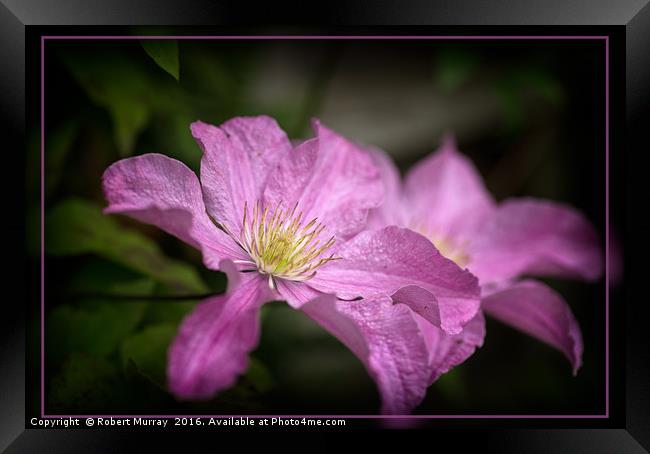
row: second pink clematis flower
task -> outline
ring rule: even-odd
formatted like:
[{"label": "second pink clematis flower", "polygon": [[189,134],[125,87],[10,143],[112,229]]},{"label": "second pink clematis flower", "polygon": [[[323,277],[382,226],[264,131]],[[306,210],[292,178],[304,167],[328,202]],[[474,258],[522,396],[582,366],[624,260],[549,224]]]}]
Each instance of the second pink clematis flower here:
[{"label": "second pink clematis flower", "polygon": [[498,205],[486,189],[479,174],[469,159],[457,151],[454,139],[448,135],[438,151],[419,162],[406,174],[403,184],[396,166],[386,154],[378,150],[374,152],[375,160],[382,170],[386,191],[384,204],[370,213],[369,224],[376,228],[392,224],[407,227],[429,238],[442,254],[462,267],[466,267],[479,278],[482,295],[482,309],[488,314],[560,350],[571,363],[574,375],[582,363],[583,342],[579,326],[568,305],[559,294],[540,281],[522,278],[528,275],[536,275],[579,278],[592,282],[601,276],[603,265],[598,236],[589,221],[575,209],[559,203],[529,198],[509,199]]},{"label": "second pink clematis flower", "polygon": [[368,210],[378,207],[384,198],[381,175],[370,154],[317,122],[314,126],[316,136],[294,147],[273,119],[263,116],[235,118],[218,127],[200,122],[192,123],[191,132],[203,151],[200,179],[181,162],[156,153],[118,161],[106,170],[102,183],[109,204],[105,213],[121,213],[155,225],[200,250],[206,267],[228,273],[228,293],[204,300],[184,319],[169,351],[168,386],[173,393],[183,399],[205,399],[234,384],[238,376],[247,369],[248,355],[259,341],[259,309],[264,302],[281,299],[311,317],[340,340],[358,356],[379,387],[383,413],[406,414],[423,399],[428,385],[439,375],[468,355],[482,341],[483,325],[479,312],[480,292],[476,277],[439,253],[430,241],[409,229],[394,226],[364,232]]}]

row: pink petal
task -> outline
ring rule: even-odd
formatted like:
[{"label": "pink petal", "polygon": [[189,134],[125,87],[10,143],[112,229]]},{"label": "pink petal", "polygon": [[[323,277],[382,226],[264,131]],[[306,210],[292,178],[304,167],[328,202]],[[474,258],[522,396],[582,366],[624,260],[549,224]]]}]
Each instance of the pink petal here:
[{"label": "pink petal", "polygon": [[194,173],[181,162],[160,154],[146,154],[116,162],[105,171],[102,178],[104,192],[109,204],[103,212],[125,214],[146,223],[152,224],[203,251],[206,264],[215,269],[220,259],[231,257],[239,257],[241,254],[233,241],[212,223],[206,214],[199,181]]},{"label": "pink petal", "polygon": [[418,326],[409,309],[402,305],[394,305],[387,296],[376,296],[362,301],[337,301],[331,294],[323,296],[303,306],[302,310],[340,340],[358,356],[378,386],[382,401],[382,414],[406,414],[419,404],[425,395],[429,377],[427,371],[428,353]]},{"label": "pink petal", "polygon": [[316,122],[316,138],[304,142],[291,152],[288,158],[281,161],[270,177],[264,195],[266,204],[272,206],[282,203],[286,207],[298,202],[299,210],[303,212],[306,221],[316,218],[325,225],[330,233],[339,236],[348,237],[358,232],[365,226],[368,210],[377,206],[382,202],[383,191],[379,173],[368,153],[339,135]]},{"label": "pink petal", "polygon": [[371,210],[368,216],[367,228],[379,228],[391,225],[405,226],[408,221],[406,201],[402,198],[402,186],[399,172],[392,159],[388,154],[379,149],[369,148],[371,155],[376,166],[378,167],[384,187],[384,199],[382,204],[377,208]]},{"label": "pink petal", "polygon": [[325,293],[333,292],[341,298],[349,300],[359,296],[368,297],[377,293],[392,295],[396,302],[404,303],[434,324],[450,334],[458,333],[478,312],[480,303],[480,292],[477,279],[467,270],[463,270],[452,261],[442,256],[431,242],[424,237],[408,229],[391,226],[375,231],[365,231],[336,249],[336,253],[341,259],[327,264],[318,269],[316,276],[307,282],[312,287]]},{"label": "pink petal", "polygon": [[531,199],[515,199],[502,203],[479,232],[468,248],[470,259],[469,267],[479,278],[482,284],[493,281],[505,280],[523,274],[576,277],[591,280],[597,279],[602,274],[603,262],[598,237],[591,223],[575,209],[553,202]]},{"label": "pink petal", "polygon": [[236,288],[232,288],[225,294],[212,297],[199,304],[183,321],[169,351],[167,372],[169,390],[180,399],[208,399],[220,391],[231,387],[248,366],[248,355],[259,342],[259,309],[262,304],[271,299],[265,281],[257,274],[250,273],[244,276]]},{"label": "pink petal", "polygon": [[191,125],[192,134],[204,152],[201,164],[201,183],[208,213],[216,220],[227,225],[233,233],[238,233],[243,216],[245,201],[251,207],[260,199],[269,174],[279,160],[291,150],[291,145],[286,135],[272,118],[264,116],[257,117],[240,117],[232,119],[218,127],[198,121]]},{"label": "pink petal", "polygon": [[482,302],[482,306],[487,313],[501,321],[518,329],[554,347],[562,352],[572,364],[574,376],[582,364],[583,343],[580,328],[569,307],[559,294],[539,281],[528,280],[516,283],[504,289],[485,297]]},{"label": "pink petal", "polygon": [[419,324],[429,355],[429,385],[436,381],[440,376],[468,359],[475,351],[475,350],[483,345],[485,334],[485,322],[483,314],[480,311],[469,323],[465,325],[462,332],[454,335],[448,335],[438,328],[434,326],[425,319],[418,315],[414,315]]},{"label": "pink petal", "polygon": [[277,291],[279,298],[285,300],[289,305],[295,309],[299,309],[304,304],[324,294],[308,286],[305,282],[297,282],[280,279],[276,279]]},{"label": "pink petal", "polygon": [[424,225],[435,234],[444,237],[453,237],[461,240],[469,237],[479,227],[494,208],[494,201],[484,185],[480,175],[470,160],[458,152],[453,137],[447,136],[437,151],[417,164],[410,170],[405,179],[404,191],[411,217],[411,223]]}]

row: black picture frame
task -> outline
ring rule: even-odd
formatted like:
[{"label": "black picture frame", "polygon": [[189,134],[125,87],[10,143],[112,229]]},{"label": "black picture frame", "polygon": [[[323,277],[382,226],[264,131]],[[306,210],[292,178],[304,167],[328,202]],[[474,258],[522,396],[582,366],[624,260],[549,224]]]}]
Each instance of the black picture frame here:
[{"label": "black picture frame", "polygon": [[[615,36],[619,47],[612,49],[611,102],[611,177],[612,215],[617,217],[624,233],[625,281],[615,302],[618,306],[612,318],[612,336],[618,337],[621,347],[612,352],[612,367],[618,371],[612,377],[612,417],[605,421],[516,420],[444,422],[436,431],[450,429],[477,432],[487,427],[500,429],[483,435],[481,443],[496,447],[502,452],[646,452],[650,445],[650,343],[645,336],[644,310],[636,277],[641,273],[635,265],[641,253],[630,246],[635,243],[629,231],[633,223],[635,182],[643,181],[634,150],[650,150],[650,139],[644,134],[650,102],[650,8],[646,1],[590,2],[585,0],[541,2],[530,0],[516,2],[516,8],[508,2],[449,1],[432,3],[423,0],[404,4],[358,7],[345,2],[329,4],[320,10],[321,25],[276,27],[241,25],[236,29],[239,34],[262,34],[271,30],[286,30],[286,34],[418,34],[433,34],[431,27],[442,27],[436,34],[549,34],[594,33]],[[191,6],[179,0],[128,2],[122,0],[106,1],[74,1],[47,3],[40,0],[3,0],[0,4],[0,96],[3,136],[18,150],[24,150],[26,106],[35,95],[25,82],[26,70],[36,70],[28,64],[34,56],[26,54],[26,36],[38,26],[65,25],[202,25],[229,35],[241,16],[250,24],[259,19],[277,19],[279,23],[298,22],[296,15],[274,7],[261,8],[243,17],[244,8],[205,0],[196,1]],[[48,451],[87,451],[91,445],[96,453],[112,443],[130,443],[126,436],[93,430],[35,429],[26,428],[26,387],[35,386],[26,375],[26,305],[39,295],[39,279],[24,259],[20,259],[22,242],[12,240],[23,267],[8,267],[7,281],[19,289],[18,298],[6,298],[6,311],[0,319],[0,411],[0,448],[13,452],[40,452],[47,447]],[[16,171],[14,177],[3,180],[8,209],[13,213],[23,213],[22,199],[15,195],[15,186],[25,187],[24,181],[14,181],[25,173]],[[8,224],[13,238],[24,238],[25,227],[24,216],[14,215]],[[18,162],[9,164],[24,170],[25,157],[16,152]],[[393,28],[406,24],[420,25],[421,29]],[[353,23],[365,25],[361,27],[349,27]]]}]

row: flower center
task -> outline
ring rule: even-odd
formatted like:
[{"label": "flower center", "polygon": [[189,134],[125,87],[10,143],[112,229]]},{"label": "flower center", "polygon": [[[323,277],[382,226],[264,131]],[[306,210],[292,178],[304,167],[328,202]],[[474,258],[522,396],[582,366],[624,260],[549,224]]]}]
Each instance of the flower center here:
[{"label": "flower center", "polygon": [[409,222],[409,228],[423,235],[432,242],[443,256],[453,261],[460,267],[464,267],[469,263],[470,259],[469,255],[465,251],[466,242],[458,241],[447,235],[442,235],[435,232],[427,226],[418,222]]},{"label": "flower center", "polygon": [[333,255],[323,256],[335,243],[334,235],[324,242],[318,237],[325,228],[316,218],[303,225],[303,212],[297,212],[297,203],[290,209],[284,209],[281,203],[271,210],[267,207],[262,210],[259,201],[254,204],[251,215],[245,202],[241,229],[239,237],[231,236],[247,253],[251,260],[239,260],[235,262],[252,267],[248,271],[256,270],[260,273],[269,276],[269,287],[276,288],[276,278],[294,281],[305,281],[314,277],[317,268],[328,262],[339,259]]},{"label": "flower center", "polygon": [[450,238],[442,236],[444,237],[434,237],[436,238],[429,237],[432,242],[443,256],[455,262],[459,267],[465,267],[469,262],[469,255],[465,251],[463,245],[453,242]]}]

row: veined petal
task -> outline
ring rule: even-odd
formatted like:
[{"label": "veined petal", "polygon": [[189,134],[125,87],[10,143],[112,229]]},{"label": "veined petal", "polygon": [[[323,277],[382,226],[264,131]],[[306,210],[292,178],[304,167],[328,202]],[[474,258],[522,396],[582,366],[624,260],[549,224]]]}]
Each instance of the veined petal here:
[{"label": "veined petal", "polygon": [[482,305],[486,313],[507,324],[548,344],[561,351],[571,363],[574,375],[576,374],[582,363],[583,343],[580,328],[570,308],[560,295],[547,286],[540,282],[532,280],[518,282],[483,298]]},{"label": "veined petal", "polygon": [[460,333],[453,335],[448,335],[438,328],[434,326],[421,316],[414,314],[414,316],[418,322],[426,345],[429,353],[428,368],[430,374],[428,383],[429,385],[436,381],[441,375],[449,371],[454,367],[466,361],[475,351],[475,350],[483,345],[485,334],[485,321],[482,312],[479,312],[463,329]]},{"label": "veined petal", "polygon": [[[236,288],[230,288],[227,293],[210,298],[199,304],[183,321],[169,351],[167,372],[169,390],[180,399],[208,399],[220,391],[228,388],[236,382],[237,377],[245,371],[248,365],[248,355],[255,347],[259,340],[259,309],[262,304],[271,299],[265,282],[259,275],[251,273],[242,277]],[[222,266],[226,269],[235,269],[234,266]]]},{"label": "veined petal", "polygon": [[280,279],[276,280],[277,291],[280,297],[286,301],[292,308],[299,309],[302,305],[323,295],[324,294],[309,286],[304,282],[297,282]]},{"label": "veined petal", "polygon": [[435,234],[445,237],[452,237],[463,240],[469,237],[484,221],[494,208],[495,204],[492,197],[486,189],[480,175],[471,161],[456,150],[455,140],[451,136],[447,136],[438,150],[415,165],[406,175],[404,189],[412,224],[422,223]]},{"label": "veined petal", "polygon": [[588,280],[595,280],[602,274],[603,262],[598,237],[591,223],[575,209],[553,202],[526,198],[507,201],[500,205],[469,245],[467,251],[470,257],[470,268],[479,278],[482,284],[509,279],[523,274],[576,277]]},{"label": "veined petal", "polygon": [[240,117],[232,119],[218,127],[198,121],[191,125],[191,131],[204,153],[201,163],[201,181],[207,211],[217,222],[224,223],[234,233],[238,235],[246,201],[250,208],[261,196],[269,174],[279,160],[291,150],[291,145],[285,133],[280,128],[275,120],[266,116],[257,117]]},{"label": "veined petal", "polygon": [[329,129],[315,122],[316,137],[302,143],[280,162],[270,177],[264,193],[264,199],[267,206],[275,206],[281,202],[285,206],[291,206],[298,202],[298,209],[304,213],[304,219],[309,220],[315,218],[326,227],[329,233],[342,237],[349,237],[357,233],[365,226],[368,210],[378,206],[382,201],[383,189],[378,170],[367,152]]},{"label": "veined petal", "polygon": [[225,258],[239,257],[240,253],[235,243],[212,223],[206,214],[199,180],[189,168],[179,161],[160,154],[147,154],[122,160],[111,165],[104,173],[102,179],[105,196],[109,204],[103,212],[124,214],[146,223],[152,224],[203,251],[205,264],[215,264]]},{"label": "veined petal", "polygon": [[404,226],[408,221],[406,200],[402,196],[402,187],[400,175],[398,170],[390,156],[382,150],[373,148],[369,148],[372,157],[379,170],[384,187],[384,199],[382,204],[377,208],[370,210],[368,217],[368,228],[381,228],[390,225]]},{"label": "veined petal", "polygon": [[340,301],[331,295],[324,295],[302,306],[303,311],[347,346],[363,363],[371,376],[377,384],[382,400],[382,414],[407,414],[420,403],[425,395],[428,384],[428,353],[417,323],[406,306],[393,304],[389,297],[376,295],[365,300],[355,301]]},{"label": "veined petal", "polygon": [[391,226],[375,231],[364,231],[335,250],[341,259],[324,265],[308,283],[312,287],[325,293],[334,293],[345,300],[357,297],[367,297],[379,293],[391,296],[397,301],[409,305],[412,309],[449,334],[456,334],[477,314],[480,304],[480,292],[477,279],[468,271],[462,269],[452,261],[442,256],[431,242],[421,235],[404,228]]}]

